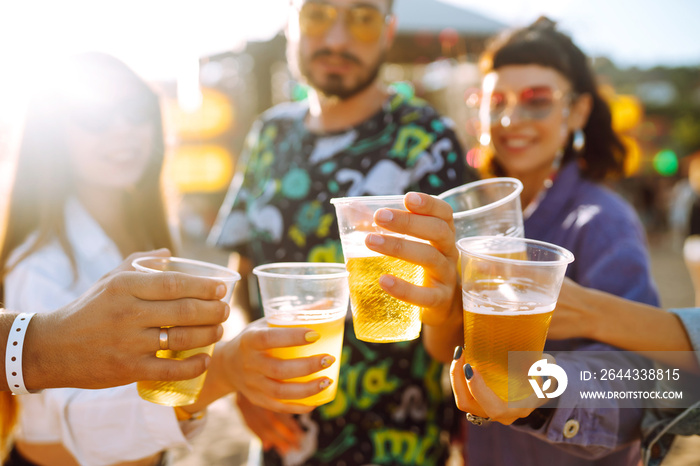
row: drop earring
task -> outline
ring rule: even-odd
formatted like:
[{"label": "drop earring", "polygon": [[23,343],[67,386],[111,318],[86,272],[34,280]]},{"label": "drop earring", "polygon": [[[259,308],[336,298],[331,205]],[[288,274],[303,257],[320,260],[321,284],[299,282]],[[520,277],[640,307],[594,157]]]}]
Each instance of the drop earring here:
[{"label": "drop earring", "polygon": [[585,146],[585,135],[582,129],[578,128],[580,129],[575,130],[573,134],[572,148],[578,153],[582,152]]}]

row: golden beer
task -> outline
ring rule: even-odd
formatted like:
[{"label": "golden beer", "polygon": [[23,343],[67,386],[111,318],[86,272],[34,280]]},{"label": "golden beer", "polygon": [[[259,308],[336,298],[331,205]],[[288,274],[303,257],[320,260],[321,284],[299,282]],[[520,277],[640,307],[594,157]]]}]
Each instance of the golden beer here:
[{"label": "golden beer", "polygon": [[319,341],[303,346],[269,349],[270,356],[282,359],[289,359],[302,358],[322,354],[328,354],[334,356],[336,360],[330,367],[309,375],[285,380],[285,382],[304,382],[321,377],[328,377],[332,382],[326,389],[315,395],[301,399],[293,400],[279,400],[285,402],[292,402],[312,406],[318,406],[332,401],[336,396],[344,331],[345,317],[345,309],[328,311],[328,319],[315,319],[303,320],[302,316],[291,314],[279,314],[272,317],[268,317],[267,322],[270,327],[299,327],[308,328],[318,333],[320,337]]},{"label": "golden beer", "polygon": [[[151,402],[167,406],[182,406],[194,404],[201,390],[205,380],[206,372],[192,379],[177,381],[141,381],[137,382],[137,389],[140,396],[144,399]],[[181,360],[199,353],[206,353],[212,356],[214,347],[214,344],[208,346],[184,351],[161,350],[157,351],[156,356],[160,358],[176,359]]]},{"label": "golden beer", "polygon": [[346,260],[346,267],[349,273],[349,284],[355,334],[359,340],[376,343],[406,341],[418,338],[421,327],[421,308],[399,300],[389,295],[379,286],[378,279],[385,274],[389,274],[416,285],[422,285],[424,281],[424,271],[422,267],[393,257],[377,255],[368,257],[351,257]]},{"label": "golden beer", "polygon": [[[537,303],[535,294],[532,300],[517,303],[487,298],[491,293],[480,290],[478,294],[474,293],[463,293],[464,315],[465,361],[478,369],[488,386],[503,400],[514,401],[526,398],[532,394],[532,390],[527,380],[527,372],[531,365],[539,359],[544,346],[555,304],[545,306]],[[504,283],[494,283],[494,290],[498,288],[499,298],[508,297],[508,291],[504,291]],[[511,355],[509,368],[509,355],[510,351],[527,352],[534,352]],[[516,287],[510,288],[511,293],[524,292]],[[509,378],[509,372],[518,376]]]}]

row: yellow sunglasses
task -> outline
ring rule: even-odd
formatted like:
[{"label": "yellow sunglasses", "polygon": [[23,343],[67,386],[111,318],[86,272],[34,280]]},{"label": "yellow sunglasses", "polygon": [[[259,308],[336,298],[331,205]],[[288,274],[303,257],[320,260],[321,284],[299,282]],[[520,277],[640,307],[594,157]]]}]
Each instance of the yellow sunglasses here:
[{"label": "yellow sunglasses", "polygon": [[311,37],[319,37],[327,33],[337,19],[341,9],[345,11],[345,23],[351,35],[356,39],[363,42],[373,42],[379,39],[384,27],[390,19],[390,15],[370,6],[360,5],[349,8],[341,8],[325,3],[306,2],[302,5],[299,11],[299,23],[302,34]]}]

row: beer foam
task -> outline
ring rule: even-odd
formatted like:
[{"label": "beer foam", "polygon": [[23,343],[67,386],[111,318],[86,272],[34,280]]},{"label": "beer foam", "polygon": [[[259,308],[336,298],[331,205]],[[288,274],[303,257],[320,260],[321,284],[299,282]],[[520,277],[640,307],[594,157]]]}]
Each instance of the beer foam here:
[{"label": "beer foam", "polygon": [[263,303],[263,305],[268,322],[278,325],[285,325],[311,323],[322,323],[336,320],[340,318],[344,318],[347,312],[347,305],[343,305],[338,303],[333,300],[327,299],[311,303],[307,302],[300,302],[299,298],[295,297],[279,297]]},{"label": "beer foam", "polygon": [[377,227],[377,231],[372,232],[364,231],[358,231],[341,236],[341,240],[343,252],[345,259],[381,256],[384,255],[368,248],[365,244],[365,240],[368,234],[373,233],[392,236],[399,238],[407,239],[414,242],[429,243],[428,241],[406,235],[397,234],[390,231]]},{"label": "beer foam", "polygon": [[294,314],[276,314],[273,316],[267,317],[268,324],[280,326],[300,325],[311,324],[320,324],[334,321],[345,318],[345,313],[332,313],[335,311],[330,311],[326,314],[313,316]]},{"label": "beer foam", "polygon": [[486,256],[497,257],[506,259],[527,260],[528,257],[526,245],[518,242],[511,242],[509,241],[499,242],[497,238],[503,238],[505,235],[494,235],[493,244],[487,243],[483,245],[477,245],[468,251]]},{"label": "beer foam", "polygon": [[505,292],[502,286],[497,290],[483,290],[477,293],[462,291],[464,311],[479,314],[483,314],[503,316],[510,316],[540,314],[547,313],[553,311],[557,303],[545,304],[549,299],[541,293],[531,291],[527,291],[525,295],[516,300],[516,294],[523,295],[513,290],[509,292]]},{"label": "beer foam", "polygon": [[358,231],[342,236],[341,237],[344,259],[355,258],[380,256],[381,254],[371,250],[365,245],[365,239],[369,232],[363,231]]}]

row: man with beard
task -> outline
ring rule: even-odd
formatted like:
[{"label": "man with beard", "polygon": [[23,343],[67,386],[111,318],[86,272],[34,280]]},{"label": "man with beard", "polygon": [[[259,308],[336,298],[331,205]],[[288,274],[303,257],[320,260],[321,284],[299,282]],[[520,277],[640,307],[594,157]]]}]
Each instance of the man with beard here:
[{"label": "man with beard", "polygon": [[[241,161],[210,238],[219,247],[234,251],[239,271],[246,277],[255,265],[280,261],[343,262],[342,254],[332,197],[403,194],[414,190],[434,195],[477,178],[465,165],[464,154],[449,122],[424,102],[389,92],[381,83],[378,75],[397,28],[390,0],[292,0],[287,28],[288,60],[293,71],[311,87],[307,101],[279,105],[265,112],[251,129]],[[360,465],[367,464],[422,465],[443,464],[448,454],[448,429],[453,424],[451,395],[445,399],[441,385],[442,365],[427,354],[420,339],[403,343],[375,344],[356,340],[351,319],[347,319],[337,398],[307,415],[295,418],[267,412],[240,396],[237,403],[249,427],[263,440],[265,465]]]}]

